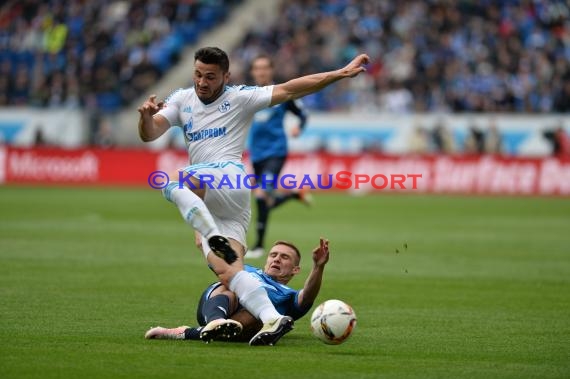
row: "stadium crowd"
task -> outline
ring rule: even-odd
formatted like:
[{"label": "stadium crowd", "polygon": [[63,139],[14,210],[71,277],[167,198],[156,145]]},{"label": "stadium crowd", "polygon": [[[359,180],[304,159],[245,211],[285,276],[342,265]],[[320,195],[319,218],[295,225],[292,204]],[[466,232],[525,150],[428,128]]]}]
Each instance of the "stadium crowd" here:
[{"label": "stadium crowd", "polygon": [[231,8],[238,0],[213,0],[208,2],[167,0],[139,0],[127,1],[105,0],[10,0],[0,4],[0,105],[30,105],[42,107],[80,107],[108,112],[112,112],[129,103],[149,86],[157,81],[178,59],[183,46],[196,40],[199,34],[223,20]]},{"label": "stadium crowd", "polygon": [[[309,108],[323,110],[381,110],[399,113],[431,111],[480,112],[570,112],[570,10],[567,2],[560,0],[510,0],[490,1],[412,0],[408,1],[370,0],[289,0],[281,3],[280,16],[274,24],[267,24],[262,20],[250,30],[240,46],[232,52],[234,82],[246,81],[248,62],[259,53],[269,52],[278,63],[279,80],[338,67],[360,51],[365,51],[373,58],[368,77],[347,81],[305,99]],[[114,1],[60,0],[10,0],[0,5],[0,105],[70,106],[114,111],[129,103],[175,64],[184,45],[195,41],[198,35],[222,20],[236,0],[191,1],[157,0]]]},{"label": "stadium crowd", "polygon": [[485,0],[481,1],[423,0],[398,1],[382,0],[291,0],[282,3],[279,20],[273,25],[258,24],[250,31],[244,41],[233,53],[233,64],[244,67],[259,52],[269,52],[277,59],[281,80],[303,74],[336,68],[359,51],[366,51],[374,62],[369,69],[370,78],[340,83],[334,87],[308,98],[305,105],[318,109],[382,110],[399,113],[431,111],[476,112],[570,112],[570,12],[568,2],[561,0]]}]

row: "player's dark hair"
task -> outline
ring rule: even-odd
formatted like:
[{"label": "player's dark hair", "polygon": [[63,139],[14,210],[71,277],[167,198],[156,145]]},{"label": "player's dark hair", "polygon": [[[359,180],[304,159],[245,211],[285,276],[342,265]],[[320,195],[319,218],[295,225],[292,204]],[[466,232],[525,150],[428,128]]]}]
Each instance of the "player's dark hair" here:
[{"label": "player's dark hair", "polygon": [[196,62],[198,60],[206,64],[215,64],[219,66],[222,70],[225,73],[229,71],[229,59],[227,54],[222,50],[216,47],[203,47],[196,51],[194,58]]},{"label": "player's dark hair", "polygon": [[290,247],[296,254],[298,258],[297,266],[298,264],[299,266],[301,259],[301,255],[299,249],[292,243],[287,241],[281,240],[277,240],[273,245],[273,246],[280,245],[284,245]]},{"label": "player's dark hair", "polygon": [[250,65],[250,69],[253,68],[253,64],[258,60],[262,59],[266,59],[269,63],[271,68],[275,67],[274,66],[274,63],[272,58],[269,55],[265,54],[259,54],[252,60]]}]

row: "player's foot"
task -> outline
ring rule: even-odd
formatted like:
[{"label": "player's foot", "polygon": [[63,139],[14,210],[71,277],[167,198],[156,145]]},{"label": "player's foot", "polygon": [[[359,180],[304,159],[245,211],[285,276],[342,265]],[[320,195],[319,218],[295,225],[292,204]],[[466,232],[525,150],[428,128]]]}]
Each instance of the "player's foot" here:
[{"label": "player's foot", "polygon": [[185,330],[189,328],[188,326],[181,326],[177,328],[165,328],[159,326],[149,329],[145,334],[145,339],[162,339],[181,340],[185,339]]},{"label": "player's foot", "polygon": [[310,193],[308,189],[301,189],[297,194],[299,201],[308,207],[312,206],[314,202],[312,194]]},{"label": "player's foot", "polygon": [[236,253],[231,246],[229,241],[226,237],[218,235],[214,235],[208,239],[208,243],[210,247],[214,254],[223,259],[229,264],[234,263],[238,257]]},{"label": "player's foot", "polygon": [[200,332],[200,339],[205,342],[208,343],[213,340],[218,340],[227,341],[240,334],[243,328],[241,323],[237,321],[229,319],[217,319],[210,322],[205,326],[204,326]]},{"label": "player's foot", "polygon": [[250,340],[249,344],[252,346],[271,345],[275,345],[281,337],[293,329],[294,325],[293,319],[289,316],[282,316],[263,325],[263,328]]},{"label": "player's foot", "polygon": [[265,255],[265,251],[262,247],[258,247],[251,250],[248,250],[245,256],[245,258],[252,258],[250,259],[260,258],[264,256]]}]

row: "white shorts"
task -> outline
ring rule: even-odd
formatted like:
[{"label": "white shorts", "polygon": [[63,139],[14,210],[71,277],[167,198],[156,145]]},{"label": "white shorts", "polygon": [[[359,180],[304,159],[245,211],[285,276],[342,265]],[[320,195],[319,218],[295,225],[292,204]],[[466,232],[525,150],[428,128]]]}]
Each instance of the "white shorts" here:
[{"label": "white shorts", "polygon": [[[238,162],[217,162],[213,163],[201,163],[188,166],[183,169],[184,172],[201,181],[203,186],[206,190],[204,201],[222,235],[237,240],[247,250],[246,235],[251,217],[250,193],[251,189],[243,182],[247,174],[243,164]],[[202,248],[206,256],[210,250],[207,240],[202,236]]]}]

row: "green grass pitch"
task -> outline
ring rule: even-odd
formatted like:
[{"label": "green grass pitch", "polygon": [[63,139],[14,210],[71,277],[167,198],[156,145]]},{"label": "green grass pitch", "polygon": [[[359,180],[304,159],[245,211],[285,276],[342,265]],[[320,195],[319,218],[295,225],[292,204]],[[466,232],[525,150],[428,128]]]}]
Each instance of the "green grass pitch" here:
[{"label": "green grass pitch", "polygon": [[353,305],[359,319],[354,335],[342,346],[326,346],[310,334],[308,317],[297,322],[295,330],[282,339],[276,347],[251,347],[241,344],[143,340],[144,332],[151,326],[193,324],[199,294],[214,278],[193,244],[193,236],[175,208],[150,189],[81,189],[0,187],[0,378],[395,378],[570,378],[570,200],[561,198],[464,197],[383,195],[352,197],[345,194],[318,194],[313,210],[291,203],[272,213],[268,240],[285,239],[296,242],[305,253],[302,272],[291,284],[300,287],[311,264],[309,252],[321,235],[330,238],[331,257],[318,303],[330,298],[339,298]]}]

